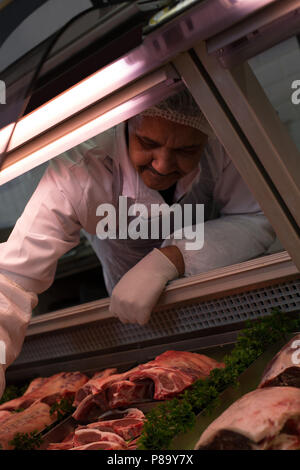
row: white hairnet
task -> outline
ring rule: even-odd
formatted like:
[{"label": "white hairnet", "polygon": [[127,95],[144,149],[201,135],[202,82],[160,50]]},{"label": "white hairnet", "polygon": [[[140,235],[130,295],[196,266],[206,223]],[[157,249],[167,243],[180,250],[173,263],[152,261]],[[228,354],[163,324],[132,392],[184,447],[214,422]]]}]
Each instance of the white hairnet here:
[{"label": "white hairnet", "polygon": [[160,117],[181,124],[193,127],[210,136],[214,135],[214,132],[192,96],[187,90],[183,91],[170,97],[164,101],[142,112],[140,116],[147,116]]}]

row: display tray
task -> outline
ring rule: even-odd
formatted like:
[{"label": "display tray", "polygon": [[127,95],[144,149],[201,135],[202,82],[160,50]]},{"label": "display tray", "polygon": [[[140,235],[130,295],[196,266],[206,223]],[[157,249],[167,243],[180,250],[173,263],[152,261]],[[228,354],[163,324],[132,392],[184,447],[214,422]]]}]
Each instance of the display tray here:
[{"label": "display tray", "polygon": [[264,371],[267,365],[281,349],[286,344],[296,335],[300,333],[287,334],[286,338],[274,344],[270,347],[240,375],[237,386],[230,386],[223,392],[219,396],[218,404],[210,412],[203,410],[196,418],[195,427],[186,433],[178,435],[174,438],[170,447],[171,450],[193,450],[200,437],[210,424],[222,414],[227,408],[244,395],[256,389],[260,382]]},{"label": "display tray", "polygon": [[[74,430],[77,426],[87,424],[89,423],[80,422],[80,423],[70,416],[52,427],[53,428],[46,432],[41,431],[41,436],[43,440],[42,444],[39,448],[39,450],[45,450],[50,443],[57,443],[62,442],[65,437]],[[222,343],[205,348],[192,348],[192,352],[206,355],[220,362],[221,362],[225,355],[230,353],[234,346],[234,342],[224,343]],[[155,407],[162,403],[162,401],[147,401],[142,403],[132,404],[128,407],[133,408],[139,408],[145,415]],[[118,372],[123,372],[137,366],[137,363],[133,363],[125,367],[121,367]],[[91,368],[86,375],[91,376],[96,370],[96,369]],[[99,418],[101,418],[100,414]]]},{"label": "display tray", "polygon": [[[225,391],[220,394],[218,403],[213,410],[209,413],[205,410],[197,416],[195,426],[189,432],[176,436],[173,440],[170,447],[171,450],[193,450],[195,445],[206,428],[230,406],[234,402],[247,393],[257,388],[263,373],[267,365],[284,345],[293,337],[298,333],[288,334],[285,339],[283,339],[270,347],[245,371],[241,374],[238,380],[238,386],[234,386],[228,387]],[[39,449],[46,449],[49,443],[60,442],[71,432],[78,426],[86,423],[79,423],[70,416],[46,433],[42,434],[43,443]],[[217,360],[221,361],[233,348],[234,344],[219,344],[221,345],[199,350],[194,352],[205,354]],[[146,414],[152,409],[162,403],[157,401],[141,403],[135,405],[131,403],[130,407],[138,408]]]}]

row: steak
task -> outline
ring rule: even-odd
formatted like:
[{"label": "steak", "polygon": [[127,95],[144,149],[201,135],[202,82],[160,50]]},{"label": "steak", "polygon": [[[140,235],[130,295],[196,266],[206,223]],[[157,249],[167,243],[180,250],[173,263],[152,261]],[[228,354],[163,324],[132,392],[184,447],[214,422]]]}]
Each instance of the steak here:
[{"label": "steak", "polygon": [[4,410],[5,411],[0,411],[0,423],[5,421],[7,418],[11,416],[12,412]]},{"label": "steak", "polygon": [[101,430],[90,428],[83,428],[75,431],[74,436],[73,443],[73,447],[76,447],[94,442],[102,442],[100,441],[116,443],[122,446],[127,447],[125,440],[116,434],[111,432],[99,431]]},{"label": "steak", "polygon": [[112,368],[108,369],[106,369],[100,372],[96,372],[91,379],[87,382],[77,391],[76,396],[74,403],[74,406],[76,406],[88,395],[96,393],[98,389],[98,384],[102,382],[102,380],[116,373],[118,369]]},{"label": "steak", "polygon": [[121,450],[126,450],[127,446],[125,447],[120,444],[113,442],[99,441],[101,442],[95,442],[73,448],[69,450],[73,450]]},{"label": "steak", "polygon": [[46,400],[48,404],[52,404],[59,399],[66,397],[73,397],[76,391],[88,381],[88,377],[80,372],[63,372],[54,375],[48,378],[41,378],[33,380],[23,396],[4,403],[0,406],[0,410],[15,410],[21,408],[26,409],[36,401],[41,399]]},{"label": "steak", "polygon": [[12,449],[13,447],[9,443],[17,433],[29,433],[33,431],[40,431],[57,420],[55,415],[50,416],[50,406],[45,403],[40,402],[36,402],[22,412],[16,413],[12,413],[10,417],[3,422],[0,423],[0,443],[3,449]]},{"label": "steak", "polygon": [[291,386],[300,388],[300,334],[298,334],[285,345],[270,362],[267,366],[263,374],[262,379],[259,385],[260,388],[264,387],[283,386]]},{"label": "steak", "polygon": [[87,429],[97,429],[101,431],[114,432],[125,440],[130,440],[140,436],[143,426],[145,418],[144,414],[140,410],[136,409],[129,409],[123,414],[123,418],[100,421],[95,422],[87,425]]},{"label": "steak", "polygon": [[[60,443],[53,443],[48,445],[48,450],[65,450],[95,442],[99,442],[101,441],[118,444],[121,449],[126,448],[130,445],[130,448],[135,448],[137,439],[136,438],[140,436],[145,418],[144,414],[140,410],[132,408],[121,412],[113,412],[105,413],[111,418],[110,420],[97,421],[86,426],[79,426]],[[128,446],[125,441],[132,440]],[[112,419],[114,415],[117,419]]]},{"label": "steak", "polygon": [[93,383],[93,387],[89,389],[90,394],[86,395],[86,387],[83,394],[81,389],[76,393],[74,404],[78,406],[73,416],[76,420],[83,421],[97,418],[97,414],[106,410],[121,407],[126,407],[131,404],[138,403],[149,400],[164,400],[176,396],[192,384],[196,379],[206,379],[213,368],[221,367],[225,365],[203,355],[181,351],[167,351],[148,363],[140,365],[129,371],[122,374],[114,374],[108,377],[98,380]]},{"label": "steak", "polygon": [[195,447],[198,450],[269,450],[300,449],[300,390],[293,387],[268,387],[255,390],[245,395],[234,403],[209,426],[204,432]]}]

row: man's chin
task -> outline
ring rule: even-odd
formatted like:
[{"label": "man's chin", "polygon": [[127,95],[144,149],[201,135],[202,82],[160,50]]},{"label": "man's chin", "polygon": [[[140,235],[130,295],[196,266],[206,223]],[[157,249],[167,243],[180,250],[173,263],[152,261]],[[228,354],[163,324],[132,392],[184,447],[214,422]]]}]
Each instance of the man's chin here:
[{"label": "man's chin", "polygon": [[151,173],[149,172],[143,172],[141,176],[142,176],[143,181],[147,187],[154,190],[161,191],[165,190],[169,188],[177,182],[178,178],[164,178],[157,176],[157,177]]},{"label": "man's chin", "polygon": [[176,181],[168,182],[163,182],[151,181],[147,179],[143,181],[146,185],[148,187],[151,189],[155,190],[160,191],[166,190],[172,186]]}]

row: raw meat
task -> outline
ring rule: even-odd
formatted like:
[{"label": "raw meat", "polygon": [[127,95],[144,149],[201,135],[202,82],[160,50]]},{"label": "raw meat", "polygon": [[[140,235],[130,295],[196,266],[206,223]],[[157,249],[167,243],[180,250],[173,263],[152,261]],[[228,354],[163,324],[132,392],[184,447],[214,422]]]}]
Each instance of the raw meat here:
[{"label": "raw meat", "polygon": [[72,448],[73,448],[73,444],[74,432],[72,432],[66,436],[61,443],[50,443],[47,448],[47,450],[68,450]]},{"label": "raw meat", "polygon": [[0,411],[0,423],[5,421],[8,417],[10,417],[12,413],[9,411],[7,411],[3,410],[5,411]]},{"label": "raw meat", "polygon": [[55,415],[50,416],[50,406],[45,403],[40,402],[36,402],[25,410],[18,413],[12,413],[8,419],[0,423],[0,443],[3,449],[11,449],[13,448],[9,443],[14,437],[16,433],[29,433],[33,431],[40,431],[49,425],[53,423],[56,419]]},{"label": "raw meat", "polygon": [[129,440],[137,437],[141,434],[145,418],[144,414],[140,410],[136,409],[127,409],[122,418],[118,419],[114,419],[94,422],[95,423],[88,424],[86,428],[91,429],[97,429],[101,431],[113,432],[119,435],[125,440]]},{"label": "raw meat", "polygon": [[282,348],[267,366],[265,370],[259,387],[278,386],[291,386],[300,388],[300,334],[298,334]]},{"label": "raw meat", "polygon": [[131,441],[128,445],[128,450],[137,450],[138,446],[139,437]]},{"label": "raw meat", "polygon": [[[140,436],[145,418],[144,414],[138,409],[133,408],[120,412],[109,412],[105,415],[110,416],[111,420],[98,421],[85,426],[79,426],[60,443],[53,443],[48,446],[47,450],[65,450],[90,443],[94,441],[107,441],[119,444],[122,449],[127,447],[127,443],[125,441],[135,439],[128,444],[132,450],[136,445],[136,438]],[[113,419],[116,415],[117,419]]]},{"label": "raw meat", "polygon": [[118,369],[112,368],[99,372],[96,372],[91,379],[86,382],[84,386],[80,387],[76,394],[76,397],[74,402],[74,406],[77,406],[79,402],[80,402],[87,396],[91,394],[96,393],[98,389],[97,388],[98,383],[102,381],[104,379],[116,373]]},{"label": "raw meat", "polygon": [[116,434],[111,432],[104,432],[97,429],[82,428],[76,430],[74,434],[73,447],[76,447],[94,442],[111,442],[116,443],[122,446],[126,447],[126,443],[125,440]]},{"label": "raw meat", "polygon": [[98,442],[95,442],[73,448],[69,450],[126,450],[127,446],[125,447],[119,444],[114,442],[109,442],[102,441]]},{"label": "raw meat", "polygon": [[97,414],[102,411],[119,407],[124,407],[133,403],[137,403],[152,399],[159,400],[164,400],[177,395],[187,388],[197,379],[204,379],[208,377],[212,369],[219,367],[224,367],[224,364],[218,362],[203,355],[188,352],[174,351],[167,351],[159,356],[154,360],[138,366],[131,370],[122,374],[115,374],[103,379],[99,379],[93,383],[93,387],[90,394],[81,399],[86,394],[81,392],[81,388],[76,394],[74,404],[79,406],[73,415],[76,420],[83,421],[97,418]]},{"label": "raw meat", "polygon": [[27,395],[31,393],[35,390],[43,385],[47,380],[48,382],[48,378],[44,377],[42,378],[37,378],[33,380],[32,381],[29,385],[27,389],[23,395],[23,396]]},{"label": "raw meat", "polygon": [[21,408],[25,409],[31,405],[36,401],[42,399],[47,399],[47,403],[50,405],[59,399],[66,397],[73,397],[76,391],[88,381],[88,377],[80,372],[63,372],[54,375],[48,378],[40,378],[33,381],[23,396],[4,403],[0,406],[0,410],[15,410]]},{"label": "raw meat", "polygon": [[282,449],[300,449],[300,390],[293,387],[269,387],[267,388],[258,389],[247,394],[233,404],[206,429],[196,445],[195,449],[206,450],[250,450],[257,449],[261,450]]}]

